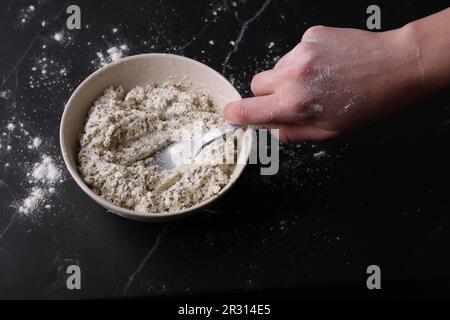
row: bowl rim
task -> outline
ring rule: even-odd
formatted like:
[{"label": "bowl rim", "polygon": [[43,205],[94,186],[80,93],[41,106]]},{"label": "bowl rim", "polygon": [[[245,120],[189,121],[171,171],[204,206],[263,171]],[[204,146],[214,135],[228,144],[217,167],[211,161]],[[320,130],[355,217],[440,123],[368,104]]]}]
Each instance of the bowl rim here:
[{"label": "bowl rim", "polygon": [[[123,58],[108,64],[96,70],[83,80],[72,93],[64,107],[63,113],[61,117],[59,132],[59,137],[60,147],[64,162],[66,167],[78,186],[91,198],[103,207],[108,211],[117,215],[134,220],[143,221],[167,221],[188,216],[208,206],[225,194],[238,180],[247,165],[250,156],[251,148],[247,148],[242,152],[246,152],[244,156],[245,163],[241,164],[237,171],[233,173],[228,183],[216,194],[210,198],[193,206],[179,210],[165,213],[161,212],[155,213],[143,212],[129,209],[118,206],[98,195],[88,186],[81,177],[77,167],[70,164],[69,158],[69,154],[64,143],[66,137],[64,129],[69,121],[67,109],[74,107],[73,101],[84,89],[95,77],[109,69],[132,60],[137,60],[150,57],[168,57],[171,59],[185,60],[184,61],[198,66],[199,67],[208,69],[217,77],[229,84],[238,97],[242,97],[235,87],[221,74],[209,66],[191,58],[169,53],[144,53]],[[249,145],[251,146],[253,142],[253,135],[249,134],[250,138]],[[255,130],[247,126],[245,133]]]}]

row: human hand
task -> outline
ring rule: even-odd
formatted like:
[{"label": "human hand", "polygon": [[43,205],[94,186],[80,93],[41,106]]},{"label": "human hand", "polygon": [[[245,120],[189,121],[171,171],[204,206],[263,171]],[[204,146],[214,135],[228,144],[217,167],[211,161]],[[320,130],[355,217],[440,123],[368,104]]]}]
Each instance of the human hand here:
[{"label": "human hand", "polygon": [[238,124],[257,124],[273,129],[279,129],[278,136],[282,142],[305,140],[321,140],[330,138],[364,125],[392,112],[421,95],[421,84],[423,80],[423,71],[420,65],[420,52],[412,38],[409,28],[405,27],[391,31],[376,33],[361,30],[315,26],[305,32],[300,43],[278,61],[273,69],[255,75],[251,84],[251,89],[255,96],[226,105],[223,115],[227,121]]}]

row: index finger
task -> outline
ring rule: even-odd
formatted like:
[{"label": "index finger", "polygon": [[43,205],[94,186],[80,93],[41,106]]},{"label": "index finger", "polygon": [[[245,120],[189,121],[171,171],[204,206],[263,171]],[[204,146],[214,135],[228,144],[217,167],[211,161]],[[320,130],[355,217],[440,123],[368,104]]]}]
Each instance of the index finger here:
[{"label": "index finger", "polygon": [[278,100],[276,94],[261,96],[242,99],[229,104],[224,108],[223,117],[228,121],[235,124],[256,124],[269,123],[275,121],[279,115],[280,111],[278,107]]}]

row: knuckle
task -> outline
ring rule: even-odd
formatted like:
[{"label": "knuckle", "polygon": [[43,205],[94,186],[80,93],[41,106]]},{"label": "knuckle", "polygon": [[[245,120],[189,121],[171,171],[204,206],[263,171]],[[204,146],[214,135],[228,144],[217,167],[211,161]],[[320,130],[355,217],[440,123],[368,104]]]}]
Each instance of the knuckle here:
[{"label": "knuckle", "polygon": [[236,109],[235,117],[237,121],[241,123],[247,121],[248,117],[248,113],[243,101],[244,100],[239,100],[236,105],[235,107]]},{"label": "knuckle", "polygon": [[284,76],[286,80],[291,81],[302,81],[302,79],[306,78],[310,71],[309,68],[302,63],[303,64],[298,63],[300,64],[293,65],[285,69]]},{"label": "knuckle", "polygon": [[290,62],[297,62],[302,60],[306,57],[311,57],[314,53],[314,44],[310,42],[300,42],[293,50],[293,58]]},{"label": "knuckle", "polygon": [[317,49],[313,48],[313,47],[309,45],[303,49],[301,53],[302,54],[302,58],[300,61],[300,66],[306,73],[306,71],[310,71],[309,69],[315,65],[318,57],[318,53]]},{"label": "knuckle", "polygon": [[296,53],[297,56],[295,60],[286,70],[288,75],[297,79],[302,79],[314,72],[317,62],[319,54],[318,50],[311,44],[305,44],[300,47]]},{"label": "knuckle", "polygon": [[315,25],[317,26],[313,26],[307,29],[303,35],[302,40],[315,40],[321,37],[325,31],[326,31],[327,27],[320,25]]},{"label": "knuckle", "polygon": [[298,51],[303,54],[310,54],[310,55],[314,53],[315,44],[310,42],[300,42],[300,43],[298,46]]},{"label": "knuckle", "polygon": [[260,79],[264,76],[263,75],[262,73],[259,73],[254,76],[253,77],[251,83],[251,89],[253,93],[258,90],[258,88],[262,80]]}]

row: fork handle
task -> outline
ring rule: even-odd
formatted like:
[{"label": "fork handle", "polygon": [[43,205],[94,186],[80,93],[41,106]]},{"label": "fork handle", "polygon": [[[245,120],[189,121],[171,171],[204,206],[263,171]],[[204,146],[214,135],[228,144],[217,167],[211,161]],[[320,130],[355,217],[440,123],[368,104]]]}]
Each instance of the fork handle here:
[{"label": "fork handle", "polygon": [[202,137],[201,142],[202,146],[209,143],[218,138],[230,132],[232,132],[240,128],[241,128],[245,126],[230,124],[231,123],[226,123],[210,131],[204,135]]}]

